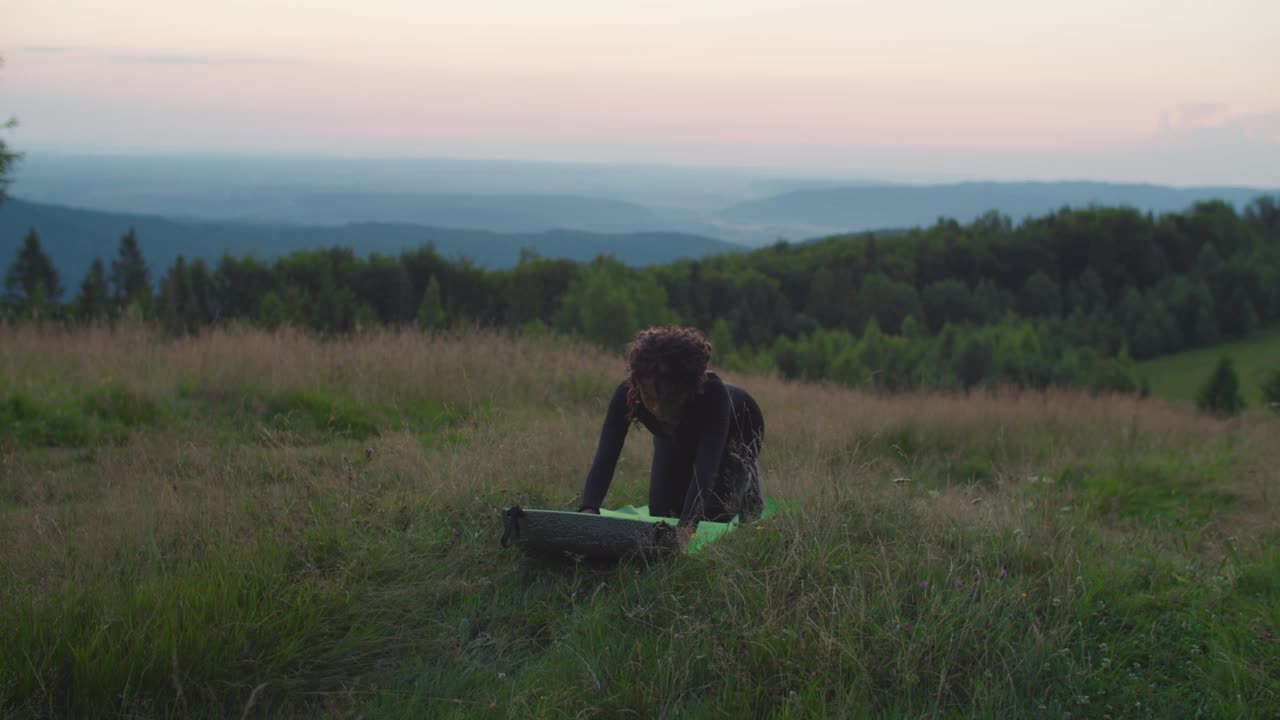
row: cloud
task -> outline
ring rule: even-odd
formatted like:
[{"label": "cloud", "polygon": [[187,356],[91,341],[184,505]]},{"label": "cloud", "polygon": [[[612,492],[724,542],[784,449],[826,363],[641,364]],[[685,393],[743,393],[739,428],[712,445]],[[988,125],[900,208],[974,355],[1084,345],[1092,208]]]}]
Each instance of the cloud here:
[{"label": "cloud", "polygon": [[1166,109],[1161,112],[1157,133],[1163,135],[1188,131],[1219,124],[1230,107],[1223,103],[1207,102],[1198,102],[1194,103],[1184,103],[1171,109]]},{"label": "cloud", "polygon": [[1228,106],[1223,103],[1186,103],[1176,107],[1175,124],[1180,127],[1201,127],[1209,124],[1213,124],[1215,120],[1220,120],[1228,110]]},{"label": "cloud", "polygon": [[1280,111],[1274,111],[1246,114],[1232,113],[1225,103],[1188,103],[1162,111],[1154,139],[1172,141],[1194,137],[1213,137],[1228,138],[1233,137],[1269,143],[1280,143]]},{"label": "cloud", "polygon": [[26,45],[21,48],[22,52],[29,53],[46,54],[81,52],[84,48],[73,46],[43,45]]},{"label": "cloud", "polygon": [[256,64],[269,63],[278,61],[262,57],[234,55],[198,54],[147,54],[113,53],[106,55],[108,59],[118,62],[159,65],[218,65],[241,64]]},{"label": "cloud", "polygon": [[21,48],[24,53],[51,55],[76,55],[89,59],[118,63],[170,66],[269,64],[278,64],[286,61],[277,58],[249,55],[209,53],[141,53],[121,52],[100,48],[81,46],[29,45]]},{"label": "cloud", "polygon": [[1230,124],[1241,129],[1247,136],[1280,144],[1280,111],[1240,116],[1232,120]]}]

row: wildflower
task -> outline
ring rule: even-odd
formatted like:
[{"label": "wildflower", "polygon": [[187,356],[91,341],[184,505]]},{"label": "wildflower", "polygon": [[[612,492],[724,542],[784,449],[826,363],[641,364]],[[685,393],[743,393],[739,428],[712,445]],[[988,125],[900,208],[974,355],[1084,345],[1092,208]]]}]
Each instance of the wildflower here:
[{"label": "wildflower", "polygon": [[953,584],[954,584],[954,587],[959,588],[963,587],[963,581],[961,580],[955,580]]},{"label": "wildflower", "polygon": [[365,455],[367,460],[371,461],[374,453],[373,447],[367,447],[365,450]]},{"label": "wildflower", "polygon": [[1026,599],[1027,597],[1027,593],[1024,591],[1025,592],[1021,592],[1021,597],[1022,599]]},{"label": "wildflower", "polygon": [[908,630],[911,628],[911,624],[909,622],[905,622],[900,624],[900,629],[904,630]]},{"label": "wildflower", "polygon": [[1002,567],[999,573],[999,578],[1003,578],[1007,577],[1008,573],[1006,569]]},{"label": "wildflower", "polygon": [[928,580],[923,580],[918,583],[918,588],[921,590],[927,590],[929,586]]},{"label": "wildflower", "polygon": [[499,680],[505,680],[507,676],[505,672],[499,672],[497,676]]}]

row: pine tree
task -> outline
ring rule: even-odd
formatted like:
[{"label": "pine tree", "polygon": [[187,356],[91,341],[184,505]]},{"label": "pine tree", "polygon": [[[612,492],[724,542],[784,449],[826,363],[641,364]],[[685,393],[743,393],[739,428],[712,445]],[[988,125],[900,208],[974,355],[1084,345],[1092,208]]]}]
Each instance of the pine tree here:
[{"label": "pine tree", "polygon": [[10,304],[20,307],[35,309],[46,302],[56,302],[62,294],[62,290],[57,272],[51,260],[41,247],[37,231],[31,227],[15,260],[6,273],[4,284],[6,299]]},{"label": "pine tree", "polygon": [[141,252],[134,228],[121,238],[117,258],[111,262],[112,297],[117,307],[124,308],[136,303],[143,312],[149,311],[152,300],[152,290],[150,284],[149,269]]},{"label": "pine tree", "polygon": [[439,329],[444,327],[446,323],[446,317],[443,305],[441,290],[439,283],[434,273],[430,277],[417,311],[417,320],[419,327],[426,331]]},{"label": "pine tree", "polygon": [[185,335],[187,331],[185,315],[185,309],[190,291],[184,257],[180,254],[161,282],[161,293],[158,299],[157,313],[160,324],[165,333],[171,336]]},{"label": "pine tree", "polygon": [[197,335],[204,324],[209,321],[206,310],[206,297],[210,282],[206,265],[202,259],[196,259],[189,264],[180,253],[161,283],[161,294],[158,299],[157,316],[165,332],[172,336]]},{"label": "pine tree", "polygon": [[79,293],[75,301],[77,316],[82,321],[91,323],[99,321],[108,316],[110,303],[108,283],[103,262],[100,258],[95,258],[90,268],[82,280]]},{"label": "pine tree", "polygon": [[1246,405],[1241,395],[1239,381],[1233,362],[1229,356],[1223,356],[1211,376],[1197,393],[1196,402],[1199,409],[1224,418],[1238,414]]}]

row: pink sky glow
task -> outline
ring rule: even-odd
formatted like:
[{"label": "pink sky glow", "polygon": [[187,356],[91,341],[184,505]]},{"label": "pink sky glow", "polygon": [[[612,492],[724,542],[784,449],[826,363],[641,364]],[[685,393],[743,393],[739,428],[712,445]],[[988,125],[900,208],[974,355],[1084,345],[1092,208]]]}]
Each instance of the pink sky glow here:
[{"label": "pink sky glow", "polygon": [[905,164],[923,173],[1034,177],[1053,170],[1107,179],[1280,185],[1280,3],[1261,0],[1015,2],[1011,0],[888,3],[726,0],[626,4],[580,0],[448,3],[372,0],[362,3],[284,0],[205,3],[146,0],[0,0],[0,114],[20,117],[10,143],[43,151],[399,154],[768,166],[864,174]]}]

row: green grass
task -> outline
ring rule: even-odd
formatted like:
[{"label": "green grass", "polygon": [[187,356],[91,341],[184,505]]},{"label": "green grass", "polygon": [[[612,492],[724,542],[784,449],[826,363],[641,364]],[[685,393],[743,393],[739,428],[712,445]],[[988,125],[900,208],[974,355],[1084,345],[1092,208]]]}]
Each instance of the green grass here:
[{"label": "green grass", "polygon": [[1232,357],[1240,382],[1242,394],[1248,407],[1256,407],[1263,403],[1262,388],[1270,372],[1280,371],[1280,329],[1272,329],[1249,339],[1162,357],[1138,363],[1135,371],[1138,376],[1148,380],[1153,394],[1179,403],[1194,404],[1197,391],[1207,381],[1219,360],[1224,356]]},{"label": "green grass", "polygon": [[131,432],[159,422],[165,415],[165,410],[150,399],[136,394],[118,384],[109,382],[88,392],[75,394],[55,393],[39,401],[19,391],[0,396],[0,443],[9,442],[21,445],[71,447],[104,442],[122,443]]},{"label": "green grass", "polygon": [[[743,376],[770,419],[762,475],[770,495],[799,503],[788,511],[740,529],[693,557],[605,564],[546,561],[497,547],[506,506],[573,507],[619,363],[588,348],[477,335],[448,341],[378,336],[333,345],[302,338],[210,337],[185,346],[141,340],[150,373],[129,376],[130,349],[90,338],[0,344],[0,368],[33,367],[11,383],[5,412],[34,428],[59,413],[114,427],[111,433],[22,430],[0,441],[0,717],[1067,717],[1274,717],[1280,709],[1280,522],[1273,481],[1280,421],[1267,415],[1226,423],[1128,399],[1069,394],[882,396]],[[648,441],[638,433],[628,441],[608,502],[645,502]],[[75,361],[93,339],[103,368]]]}]

